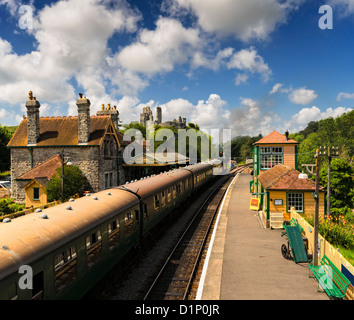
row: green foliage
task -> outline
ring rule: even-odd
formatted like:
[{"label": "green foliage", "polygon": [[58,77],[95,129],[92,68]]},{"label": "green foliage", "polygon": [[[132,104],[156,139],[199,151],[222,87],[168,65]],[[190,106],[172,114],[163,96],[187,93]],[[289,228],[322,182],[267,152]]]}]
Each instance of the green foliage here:
[{"label": "green foliage", "polygon": [[[343,208],[348,205],[350,208],[354,208],[354,170],[352,166],[344,159],[333,158],[331,162],[331,208]],[[320,170],[320,184],[326,188],[327,188],[328,164],[322,166]]]},{"label": "green foliage", "polygon": [[[341,246],[347,249],[354,250],[354,217],[350,209],[344,209],[350,214],[344,215],[333,215],[328,219],[326,215],[324,219],[319,219],[319,233],[331,244],[335,246]],[[307,219],[309,223],[313,226],[314,217],[312,217]]]},{"label": "green foliage", "polygon": [[319,148],[321,142],[319,137],[317,133],[310,133],[307,137],[307,138],[302,141],[299,146],[299,153],[298,158],[299,166],[300,168],[302,164],[314,164],[315,160],[314,156],[316,153],[316,149]]},{"label": "green foliage", "polygon": [[[67,200],[82,191],[86,181],[86,179],[81,170],[76,166],[68,166],[64,165],[64,199]],[[61,200],[61,179],[62,175],[61,172],[61,168],[58,168],[56,174],[54,174],[52,178],[47,185],[46,189],[48,202],[51,202],[57,200]]]},{"label": "green foliage", "polygon": [[123,125],[124,129],[122,133],[124,134],[125,131],[129,129],[135,129],[139,130],[142,134],[145,140],[146,138],[146,126],[137,121],[133,121],[128,124],[125,124]]},{"label": "green foliage", "polygon": [[348,160],[353,160],[354,156],[354,110],[335,118],[331,117],[318,121],[311,121],[306,128],[299,133],[304,137],[304,140],[300,143],[299,154],[299,164],[311,163],[315,163],[314,155],[316,150],[321,146],[338,146],[340,151],[340,157],[350,159]]},{"label": "green foliage", "polygon": [[246,136],[238,136],[232,139],[231,144],[231,155],[232,159],[236,159],[237,163],[243,161],[247,158],[252,158],[252,151],[253,145],[256,141],[260,140],[263,137],[260,133],[259,135],[254,137]]},{"label": "green foliage", "polygon": [[0,199],[0,215],[5,215],[17,212],[23,210],[25,207],[26,206],[15,203],[13,199],[9,198],[4,198]]},{"label": "green foliage", "polygon": [[1,149],[0,156],[0,172],[2,171],[6,171],[10,169],[10,150],[6,147],[11,138],[12,134],[10,132],[6,127],[0,126],[0,151]]}]

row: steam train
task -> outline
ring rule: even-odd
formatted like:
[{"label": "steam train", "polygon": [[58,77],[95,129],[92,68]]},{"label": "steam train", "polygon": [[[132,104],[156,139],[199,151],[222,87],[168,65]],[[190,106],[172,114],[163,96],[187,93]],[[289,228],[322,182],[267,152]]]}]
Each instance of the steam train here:
[{"label": "steam train", "polygon": [[[80,299],[106,273],[135,247],[143,242],[152,229],[212,177],[213,169],[212,164],[196,164],[160,174],[96,193],[49,208],[16,219],[3,221],[0,225],[0,300],[20,299]],[[28,271],[21,271],[21,267]]]}]

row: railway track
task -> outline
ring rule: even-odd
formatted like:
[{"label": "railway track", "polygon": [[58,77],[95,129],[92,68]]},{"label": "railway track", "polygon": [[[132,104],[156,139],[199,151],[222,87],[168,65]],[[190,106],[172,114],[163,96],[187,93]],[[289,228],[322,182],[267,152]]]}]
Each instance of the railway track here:
[{"label": "railway track", "polygon": [[231,171],[225,178],[224,176],[197,212],[175,246],[150,287],[144,297],[144,300],[186,300],[190,292],[194,277],[198,268],[198,265],[201,258],[216,215],[225,193],[235,174],[244,170],[246,166],[241,166]]}]

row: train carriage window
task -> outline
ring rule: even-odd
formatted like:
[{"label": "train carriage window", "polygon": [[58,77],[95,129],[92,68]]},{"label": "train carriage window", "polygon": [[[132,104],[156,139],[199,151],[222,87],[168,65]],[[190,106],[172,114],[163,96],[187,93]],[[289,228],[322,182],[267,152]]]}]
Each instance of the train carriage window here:
[{"label": "train carriage window", "polygon": [[87,267],[90,268],[101,258],[102,252],[101,233],[99,230],[86,237],[87,258]]},{"label": "train carriage window", "polygon": [[134,224],[133,213],[130,211],[126,213],[125,218],[125,237],[131,236],[130,235],[133,231],[134,228]]},{"label": "train carriage window", "polygon": [[75,281],[77,276],[77,260],[76,247],[72,246],[55,256],[54,260],[55,282],[55,287],[56,293],[58,293]]},{"label": "train carriage window", "polygon": [[148,214],[147,205],[146,203],[143,203],[143,206],[144,218],[147,218]]},{"label": "train carriage window", "polygon": [[166,204],[166,199],[165,195],[166,195],[165,191],[162,191],[161,194],[161,204],[163,208]]},{"label": "train carriage window", "polygon": [[171,200],[171,188],[168,188],[167,191],[167,201],[170,202]]},{"label": "train carriage window", "polygon": [[135,220],[136,224],[139,224],[139,210],[134,210],[135,216]]},{"label": "train carriage window", "polygon": [[155,195],[154,198],[154,206],[155,210],[158,210],[160,206],[160,201],[159,203],[158,195]]},{"label": "train carriage window", "polygon": [[176,197],[176,185],[173,185],[173,187],[172,194],[174,200]]},{"label": "train carriage window", "polygon": [[33,283],[32,296],[32,300],[43,300],[44,286],[44,274],[42,270],[41,272],[40,272],[33,276]]},{"label": "train carriage window", "polygon": [[120,228],[119,221],[118,219],[114,219],[108,226],[109,242],[109,250],[111,250],[118,245],[119,245],[120,241]]}]

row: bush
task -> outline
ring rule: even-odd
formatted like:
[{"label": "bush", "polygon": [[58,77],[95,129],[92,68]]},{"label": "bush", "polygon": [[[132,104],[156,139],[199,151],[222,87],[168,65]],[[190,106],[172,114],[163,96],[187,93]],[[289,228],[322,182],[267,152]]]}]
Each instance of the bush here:
[{"label": "bush", "polygon": [[[64,165],[64,199],[67,200],[77,194],[81,192],[85,184],[86,179],[81,170],[76,166],[68,166]],[[61,200],[61,168],[58,168],[56,174],[52,178],[47,185],[46,189],[48,202],[51,202],[57,200]]]},{"label": "bush", "polygon": [[25,207],[26,206],[15,203],[13,199],[9,198],[2,198],[4,199],[0,199],[0,215],[5,215],[17,212],[23,210]]},{"label": "bush", "polygon": [[[329,219],[327,216],[319,221],[319,233],[331,244],[335,246],[342,246],[347,249],[354,250],[354,219],[352,213],[350,209],[350,213],[346,215],[332,215]],[[313,227],[314,223],[314,218],[308,218],[308,221]],[[341,210],[344,211],[345,207]]]}]

